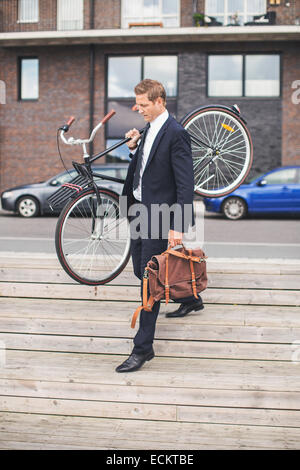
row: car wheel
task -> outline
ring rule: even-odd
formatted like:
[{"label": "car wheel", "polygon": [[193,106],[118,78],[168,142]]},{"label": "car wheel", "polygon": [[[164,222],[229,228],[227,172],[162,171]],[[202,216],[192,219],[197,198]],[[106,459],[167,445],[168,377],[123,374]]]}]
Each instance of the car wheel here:
[{"label": "car wheel", "polygon": [[23,217],[27,217],[27,218],[36,216],[39,212],[39,205],[36,199],[32,197],[28,196],[25,196],[20,199],[17,204],[17,210],[19,215]]},{"label": "car wheel", "polygon": [[222,212],[226,218],[230,219],[231,220],[237,220],[241,219],[245,217],[247,212],[247,206],[245,202],[241,199],[237,197],[228,197],[224,202],[222,206]]}]

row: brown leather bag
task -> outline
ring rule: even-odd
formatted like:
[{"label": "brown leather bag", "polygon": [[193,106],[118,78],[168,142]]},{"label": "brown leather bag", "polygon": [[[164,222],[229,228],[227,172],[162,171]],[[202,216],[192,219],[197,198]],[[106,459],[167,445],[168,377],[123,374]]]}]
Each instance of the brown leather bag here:
[{"label": "brown leather bag", "polygon": [[[143,305],[137,308],[132,318],[131,327],[135,327],[136,320],[141,310],[151,311],[153,306],[154,302],[165,298],[167,304],[170,299],[175,300],[193,295],[198,299],[198,293],[204,290],[207,286],[206,257],[202,249],[190,250],[183,247],[179,249],[173,249],[169,248],[161,254],[153,256],[145,268],[143,279]],[[149,299],[148,297],[148,283],[150,294]]]}]

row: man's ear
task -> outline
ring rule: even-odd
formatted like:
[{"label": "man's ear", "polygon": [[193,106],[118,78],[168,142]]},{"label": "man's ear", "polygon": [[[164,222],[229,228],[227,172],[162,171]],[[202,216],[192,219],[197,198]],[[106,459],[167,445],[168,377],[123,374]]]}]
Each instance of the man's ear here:
[{"label": "man's ear", "polygon": [[163,99],[161,97],[157,97],[159,98],[156,98],[155,103],[156,104],[160,106],[163,106],[164,104]]}]

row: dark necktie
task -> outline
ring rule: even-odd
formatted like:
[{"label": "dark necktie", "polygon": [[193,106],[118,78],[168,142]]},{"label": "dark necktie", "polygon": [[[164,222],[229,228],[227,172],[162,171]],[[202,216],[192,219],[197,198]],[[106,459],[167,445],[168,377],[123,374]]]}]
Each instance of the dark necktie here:
[{"label": "dark necktie", "polygon": [[134,175],[133,186],[133,190],[137,189],[138,185],[139,185],[140,173],[142,163],[143,155],[143,149],[146,137],[146,135],[150,127],[150,126],[149,122],[144,129],[139,146],[138,152],[138,158],[136,168]]}]

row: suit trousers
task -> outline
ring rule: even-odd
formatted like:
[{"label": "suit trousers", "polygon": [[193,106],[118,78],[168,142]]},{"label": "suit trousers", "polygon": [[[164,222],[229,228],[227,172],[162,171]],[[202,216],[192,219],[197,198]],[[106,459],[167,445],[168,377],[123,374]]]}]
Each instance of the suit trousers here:
[{"label": "suit trousers", "polygon": [[[152,256],[162,253],[168,248],[168,239],[136,238],[138,239],[131,239],[131,251],[134,273],[141,281],[141,300],[142,302],[143,286],[143,276],[145,267]],[[139,328],[133,340],[134,344],[133,353],[140,354],[148,353],[152,348],[155,332],[156,322],[160,307],[160,301],[156,301],[153,306],[152,311],[148,312],[143,309],[140,314],[139,323]],[[182,303],[187,304],[195,301],[194,296],[190,296],[188,297],[176,300],[177,303]]]}]

